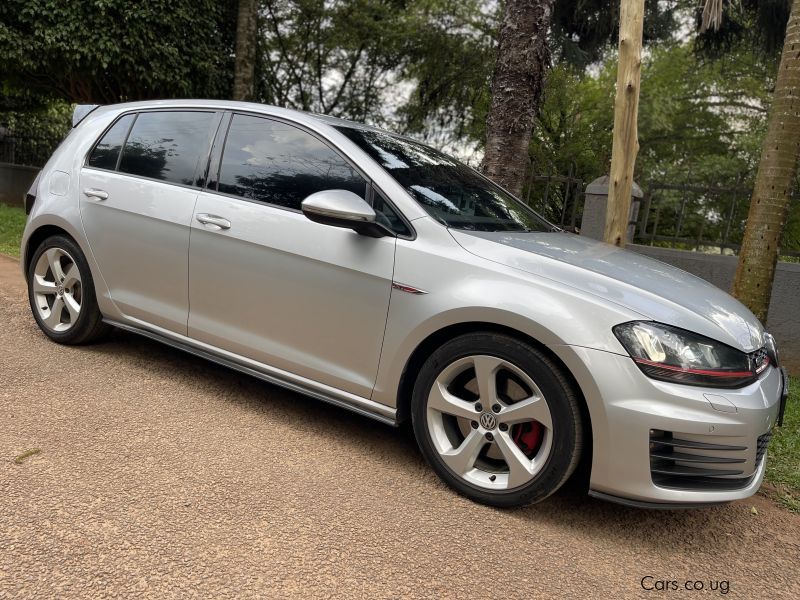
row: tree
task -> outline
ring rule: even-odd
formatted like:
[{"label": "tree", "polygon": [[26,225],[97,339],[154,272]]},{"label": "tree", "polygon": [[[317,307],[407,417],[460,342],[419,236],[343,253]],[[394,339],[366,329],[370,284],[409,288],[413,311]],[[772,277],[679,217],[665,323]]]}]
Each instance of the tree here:
[{"label": "tree", "polygon": [[718,0],[707,0],[697,18],[701,26],[701,34],[698,38],[700,52],[710,55],[721,55],[743,42],[768,57],[782,49],[767,126],[732,290],[733,295],[747,305],[762,322],[766,322],[781,238],[788,222],[791,194],[796,185],[799,155],[800,115],[800,59],[795,48],[800,47],[800,0],[742,0],[735,4],[724,4]]},{"label": "tree", "polygon": [[487,119],[486,141],[482,169],[486,175],[516,195],[520,197],[529,161],[528,149],[535,119],[541,98],[550,58],[548,38],[554,0],[507,0],[500,32],[498,52],[491,85],[491,103]]},{"label": "tree", "polygon": [[[430,6],[442,5],[437,9],[428,9],[431,19],[437,26],[426,25],[419,43],[409,48],[416,56],[407,72],[416,83],[408,102],[400,108],[409,132],[424,134],[428,139],[434,132],[436,143],[459,151],[486,146],[488,121],[487,117],[492,101],[490,92],[493,72],[498,64],[498,42],[508,4],[476,0],[457,2],[441,0],[426,3]],[[614,3],[610,6],[607,0],[554,0],[547,37],[554,65],[558,68],[575,68],[576,73],[583,72],[587,65],[602,61],[609,47],[617,38],[618,12]],[[675,30],[675,3],[656,0],[645,0],[645,43],[668,39]],[[551,64],[544,62],[544,73],[550,72]],[[535,101],[532,112],[538,114]],[[547,85],[546,79],[538,84]]]},{"label": "tree", "polygon": [[257,95],[261,101],[286,107],[361,120],[380,120],[382,93],[402,68],[408,52],[402,38],[415,35],[410,23],[415,7],[409,5],[407,14],[403,3],[362,0],[263,0],[263,27]]},{"label": "tree", "polygon": [[81,103],[111,103],[129,100],[177,97],[230,97],[232,75],[233,21],[231,0],[143,0],[133,3],[126,0],[83,1],[44,0],[4,0],[0,5],[0,55],[3,61],[0,83],[5,95],[24,97],[21,91]]},{"label": "tree", "polygon": [[236,52],[234,66],[233,100],[252,101],[254,97],[255,65],[257,42],[257,0],[239,0],[238,5],[236,37]]},{"label": "tree", "polygon": [[785,38],[763,150],[758,170],[733,287],[733,295],[747,305],[762,322],[766,322],[779,249],[778,245],[787,220],[790,196],[795,183],[800,155],[800,39],[800,0],[793,0]]}]

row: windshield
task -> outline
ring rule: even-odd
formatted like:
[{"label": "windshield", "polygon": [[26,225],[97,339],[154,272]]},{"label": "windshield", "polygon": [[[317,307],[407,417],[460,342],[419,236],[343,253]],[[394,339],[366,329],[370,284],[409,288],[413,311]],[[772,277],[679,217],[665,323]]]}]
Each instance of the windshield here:
[{"label": "windshield", "polygon": [[472,169],[452,158],[427,146],[401,137],[378,131],[337,126],[338,130],[355,143],[386,169],[420,204],[431,216],[447,226],[458,229],[478,231],[553,231],[553,227],[529,208]]}]

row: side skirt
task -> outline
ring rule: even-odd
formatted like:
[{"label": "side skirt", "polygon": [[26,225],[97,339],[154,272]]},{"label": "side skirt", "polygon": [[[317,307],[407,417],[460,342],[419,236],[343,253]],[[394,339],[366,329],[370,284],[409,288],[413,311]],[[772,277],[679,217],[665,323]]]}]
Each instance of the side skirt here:
[{"label": "side skirt", "polygon": [[230,353],[228,357],[214,351],[213,347],[202,347],[188,338],[168,336],[146,329],[104,318],[106,323],[123,330],[143,336],[267,382],[351,411],[395,427],[398,425],[396,416],[397,412],[394,408],[351,394],[344,396],[335,396],[322,390],[311,387],[315,383],[303,378],[303,382],[290,380],[296,378],[292,374],[265,366],[274,372],[268,373],[243,363],[248,360],[241,356],[242,362],[237,361],[238,355]]}]

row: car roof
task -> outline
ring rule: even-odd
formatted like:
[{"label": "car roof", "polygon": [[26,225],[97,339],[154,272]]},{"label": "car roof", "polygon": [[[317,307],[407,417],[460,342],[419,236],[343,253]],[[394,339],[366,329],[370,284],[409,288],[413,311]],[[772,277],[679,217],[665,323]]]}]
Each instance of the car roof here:
[{"label": "car roof", "polygon": [[72,119],[75,127],[84,117],[93,112],[101,113],[109,111],[121,111],[154,108],[211,108],[224,110],[256,112],[291,118],[301,121],[312,120],[330,126],[340,128],[344,127],[348,128],[373,131],[393,135],[398,134],[362,123],[318,113],[285,108],[262,103],[211,99],[169,99],[165,100],[155,100],[139,101],[106,105],[77,105]]}]

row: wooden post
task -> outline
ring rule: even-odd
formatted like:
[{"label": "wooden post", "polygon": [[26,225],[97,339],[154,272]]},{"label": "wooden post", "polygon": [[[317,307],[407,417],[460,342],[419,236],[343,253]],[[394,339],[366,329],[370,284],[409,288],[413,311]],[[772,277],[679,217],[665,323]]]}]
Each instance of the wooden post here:
[{"label": "wooden post", "polygon": [[641,57],[644,11],[644,0],[621,0],[620,9],[620,20],[618,74],[617,78],[610,183],[604,237],[605,241],[620,246],[625,246],[631,202],[631,193],[635,161],[638,150],[637,123],[641,67]]}]

